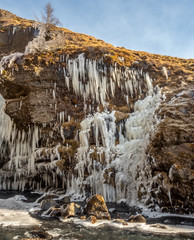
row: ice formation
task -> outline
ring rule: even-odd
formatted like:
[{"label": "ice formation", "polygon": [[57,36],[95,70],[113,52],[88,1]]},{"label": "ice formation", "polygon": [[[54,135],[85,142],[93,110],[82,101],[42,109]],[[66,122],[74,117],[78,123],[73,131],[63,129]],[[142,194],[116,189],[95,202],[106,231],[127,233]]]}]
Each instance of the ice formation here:
[{"label": "ice formation", "polygon": [[[76,137],[80,144],[75,157],[76,165],[73,173],[60,170],[57,166],[57,161],[62,160],[59,152],[60,144],[52,148],[46,145],[43,147],[39,142],[42,134],[42,130],[45,126],[32,125],[23,130],[19,129],[4,112],[4,101],[2,97],[0,103],[1,108],[0,113],[0,137],[1,155],[10,159],[3,167],[0,182],[0,189],[12,189],[16,190],[33,189],[39,190],[43,189],[47,186],[62,187],[75,199],[83,199],[89,194],[97,193],[103,195],[106,201],[125,201],[129,204],[135,204],[139,192],[146,197],[146,190],[149,184],[147,180],[149,174],[149,170],[145,168],[146,152],[146,148],[149,142],[149,137],[153,132],[158,120],[155,115],[155,111],[158,107],[162,99],[162,96],[159,88],[153,86],[154,79],[151,79],[148,73],[140,69],[125,67],[122,68],[116,65],[107,66],[102,59],[98,60],[86,59],[85,54],[80,54],[75,60],[63,55],[59,58],[61,62],[66,62],[66,67],[59,68],[59,73],[63,75],[66,89],[71,90],[78,96],[82,97],[86,107],[93,108],[85,104],[88,99],[92,99],[91,104],[96,103],[104,105],[104,112],[96,112],[86,117],[81,123],[81,130],[77,132]],[[126,105],[130,104],[130,99],[138,99],[135,103],[129,116],[122,120],[118,121],[115,115],[115,111],[109,112],[106,108],[108,105],[108,100],[115,97],[116,89],[120,90]],[[56,89],[56,83],[54,83],[53,89],[51,89],[55,106],[56,118],[60,127],[65,121],[65,111],[59,112],[55,103],[57,98]],[[66,140],[61,126],[60,132],[62,140]],[[67,121],[71,120],[70,114]]]},{"label": "ice formation", "polygon": [[[9,159],[6,165],[0,170],[2,173],[5,169],[8,173],[8,176],[0,173],[0,189],[24,190],[27,183],[25,177],[30,174],[35,174],[35,167],[34,163],[35,159],[35,154],[34,152],[37,146],[40,134],[40,130],[37,125],[29,126],[27,130],[19,130],[16,125],[4,111],[4,99],[0,94],[0,156],[1,162],[4,156]],[[14,180],[9,178],[10,172],[15,172],[14,176]]]},{"label": "ice formation", "polygon": [[[116,123],[115,112],[107,112],[97,113],[89,117],[82,121],[81,126],[82,128],[79,134],[80,144],[77,154],[77,162],[76,169],[78,173],[78,177],[70,176],[73,178],[67,179],[67,183],[68,187],[67,191],[71,194],[75,195],[75,198],[85,196],[85,189],[87,188],[91,189],[91,193],[97,193],[103,195],[106,201],[113,202],[121,200],[125,200],[129,204],[135,204],[137,199],[137,191],[142,183],[145,184],[144,180],[144,167],[146,156],[145,152],[149,139],[149,135],[154,129],[154,125],[158,121],[155,116],[154,113],[161,101],[161,94],[159,90],[158,93],[152,96],[148,95],[145,99],[137,101],[135,104],[135,110],[126,121]],[[89,142],[91,137],[94,137],[95,147],[91,148]],[[86,168],[89,176],[85,177]],[[139,177],[137,177],[139,171]]]},{"label": "ice formation", "polygon": [[40,25],[36,25],[35,28],[36,29],[38,30],[38,35],[33,40],[29,42],[25,48],[24,54],[26,55],[30,53],[34,53],[38,51],[40,51],[46,48],[46,39],[45,41],[46,33],[46,25],[42,24],[38,24]]},{"label": "ice formation", "polygon": [[[153,90],[152,81],[148,73],[144,73],[142,69],[128,68],[130,67],[120,68],[115,62],[115,65],[108,68],[102,59],[98,61],[85,58],[84,54],[80,54],[76,59],[73,59],[66,57],[66,67],[67,68],[63,67],[62,71],[65,78],[66,87],[70,90],[70,82],[72,83],[72,87],[75,94],[83,97],[84,101],[91,98],[94,102],[101,103],[104,107],[108,98],[115,96],[115,90],[117,86],[122,91],[127,103],[129,98],[134,98],[141,95],[146,89],[149,94],[151,94]],[[65,61],[65,57],[61,55],[60,61],[63,62]]]},{"label": "ice formation", "polygon": [[3,74],[3,72],[6,67],[10,68],[12,67],[14,62],[17,60],[21,59],[24,55],[23,53],[15,52],[17,53],[13,53],[7,56],[5,56],[1,59],[0,64],[0,73]]}]

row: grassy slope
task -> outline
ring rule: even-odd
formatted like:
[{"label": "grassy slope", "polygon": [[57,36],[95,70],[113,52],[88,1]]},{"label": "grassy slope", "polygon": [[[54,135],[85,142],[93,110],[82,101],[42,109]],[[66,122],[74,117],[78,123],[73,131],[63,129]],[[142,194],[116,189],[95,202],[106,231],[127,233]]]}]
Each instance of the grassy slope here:
[{"label": "grassy slope", "polygon": [[[65,37],[64,41],[65,41],[64,47],[57,49],[53,52],[49,52],[42,54],[42,57],[51,58],[54,60],[60,54],[64,52],[65,54],[76,55],[83,52],[89,57],[94,58],[106,57],[106,60],[112,63],[117,62],[119,65],[130,66],[136,62],[136,61],[145,62],[148,64],[154,65],[157,69],[165,65],[169,69],[173,70],[177,69],[181,72],[188,74],[192,74],[194,70],[194,59],[183,59],[175,57],[165,56],[157,54],[153,54],[141,51],[134,51],[126,49],[122,47],[115,47],[112,45],[101,40],[85,34],[76,33],[64,28],[54,27],[56,26],[50,26],[51,31],[59,31],[63,33]],[[0,9],[0,32],[6,31],[6,27],[11,26],[19,26],[23,28],[27,28],[33,26],[34,21],[21,18],[7,11]],[[124,58],[124,61],[121,61],[121,58]]]}]

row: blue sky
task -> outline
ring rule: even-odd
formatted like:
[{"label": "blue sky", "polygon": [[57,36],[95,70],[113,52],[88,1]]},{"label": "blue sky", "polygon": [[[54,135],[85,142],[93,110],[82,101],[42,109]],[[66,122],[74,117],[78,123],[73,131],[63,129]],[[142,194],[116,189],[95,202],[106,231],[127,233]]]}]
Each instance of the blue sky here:
[{"label": "blue sky", "polygon": [[[55,10],[55,14],[62,23],[63,26],[73,31],[88,34],[117,46],[119,46],[134,50],[138,50],[167,55],[185,58],[194,58],[194,0],[49,0]],[[45,0],[0,0],[0,8],[10,11],[21,17],[29,19],[34,19],[34,15],[40,16],[41,9],[49,1]]]}]

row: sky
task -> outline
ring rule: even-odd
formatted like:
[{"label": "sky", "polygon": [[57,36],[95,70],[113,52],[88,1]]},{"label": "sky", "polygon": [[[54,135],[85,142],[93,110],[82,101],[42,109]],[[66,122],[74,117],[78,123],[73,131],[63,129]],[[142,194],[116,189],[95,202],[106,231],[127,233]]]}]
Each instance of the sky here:
[{"label": "sky", "polygon": [[[76,32],[87,34],[103,40],[117,46],[124,47],[133,50],[141,51],[184,58],[194,58],[194,0],[50,0],[51,5],[55,10],[55,14],[62,24],[62,26]],[[49,0],[0,0],[0,8],[7,10],[21,17],[34,20],[35,16],[41,16],[41,10]]]}]

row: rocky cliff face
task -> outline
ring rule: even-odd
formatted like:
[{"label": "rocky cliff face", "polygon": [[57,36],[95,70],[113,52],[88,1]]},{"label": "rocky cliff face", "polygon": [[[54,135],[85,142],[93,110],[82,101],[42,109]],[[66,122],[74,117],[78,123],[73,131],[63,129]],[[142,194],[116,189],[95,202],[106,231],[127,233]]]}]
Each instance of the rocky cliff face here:
[{"label": "rocky cliff face", "polygon": [[109,44],[89,36],[50,26],[46,30],[44,37],[46,48],[30,51],[32,44],[28,48],[29,54],[23,54],[29,41],[37,37],[40,32],[34,27],[33,22],[21,19],[1,9],[1,57],[6,56],[1,61],[0,91],[1,95],[0,104],[1,108],[0,119],[0,189],[6,189],[23,190],[57,188],[63,188],[73,199],[81,199],[94,193],[102,194],[106,201],[125,201],[131,205],[141,202],[152,208],[158,206],[165,211],[180,212],[193,212],[193,189],[194,175],[193,134],[194,60],[189,60],[132,51],[121,48],[116,48]]}]

